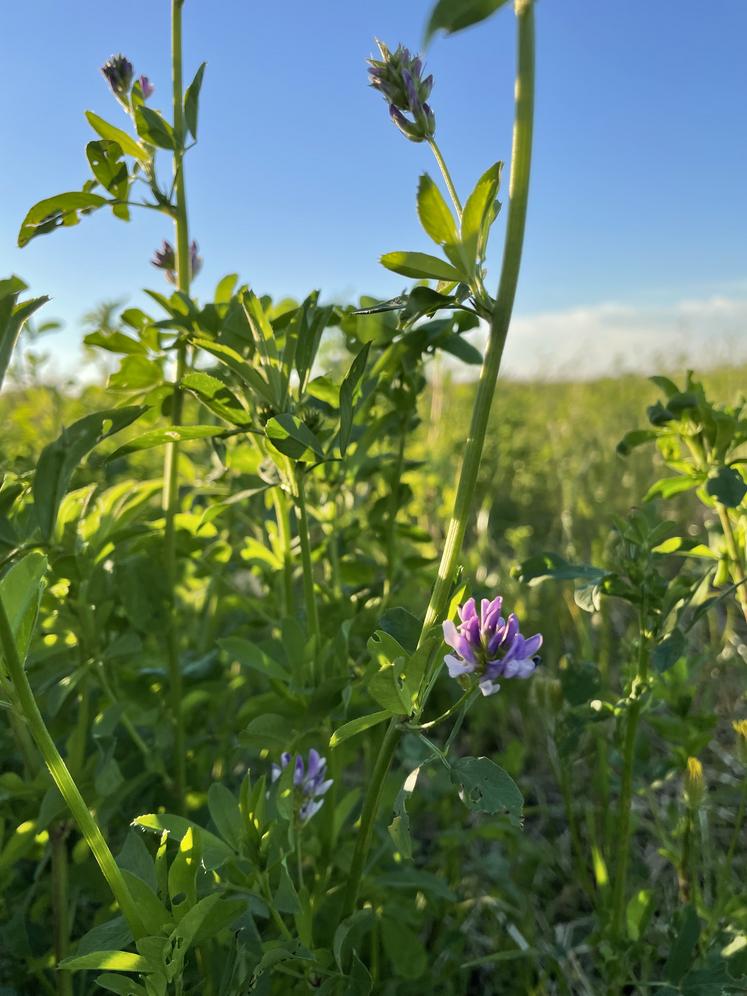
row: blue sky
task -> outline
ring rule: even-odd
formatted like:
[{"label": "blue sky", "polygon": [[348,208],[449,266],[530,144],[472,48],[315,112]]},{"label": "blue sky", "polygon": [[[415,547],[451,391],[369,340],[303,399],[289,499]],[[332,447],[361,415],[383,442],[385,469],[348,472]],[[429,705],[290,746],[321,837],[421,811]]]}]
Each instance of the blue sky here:
[{"label": "blue sky", "polygon": [[[747,196],[744,189],[747,4],[741,0],[537,0],[537,142],[526,250],[516,310],[521,319],[619,306],[640,313],[672,316],[685,300],[747,300]],[[186,76],[206,59],[198,146],[189,154],[187,178],[192,228],[206,262],[194,292],[208,295],[221,275],[236,270],[261,293],[301,295],[318,286],[328,296],[397,294],[405,281],[378,266],[378,255],[392,249],[429,249],[416,219],[414,197],[419,172],[436,170],[427,148],[407,142],[389,122],[383,100],[366,86],[364,59],[373,51],[373,36],[418,47],[431,0],[330,0],[266,4],[239,0],[185,0]],[[45,310],[74,324],[79,315],[104,298],[140,300],[139,287],[161,287],[161,277],[147,263],[153,248],[169,233],[167,219],[141,211],[128,226],[103,213],[16,249],[16,231],[27,208],[45,195],[79,187],[87,175],[83,146],[92,136],[82,113],[87,107],[123,126],[125,120],[97,69],[111,53],[122,50],[158,87],[152,103],[168,110],[169,3],[165,0],[125,8],[88,0],[30,0],[4,9],[0,104],[5,137],[0,164],[0,273],[15,272],[55,300]],[[436,80],[432,98],[441,146],[463,193],[493,160],[510,156],[514,46],[513,15],[506,8],[490,21],[451,38],[437,37],[426,57]],[[75,335],[60,337],[58,347],[71,350]],[[499,224],[494,250],[503,242]]]}]

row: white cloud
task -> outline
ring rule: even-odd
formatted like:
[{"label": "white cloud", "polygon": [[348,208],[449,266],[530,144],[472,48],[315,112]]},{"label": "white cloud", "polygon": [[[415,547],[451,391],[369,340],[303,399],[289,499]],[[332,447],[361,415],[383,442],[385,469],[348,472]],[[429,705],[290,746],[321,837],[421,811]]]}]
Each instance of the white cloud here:
[{"label": "white cloud", "polygon": [[560,311],[515,316],[506,347],[503,368],[505,375],[522,378],[565,379],[634,371],[649,373],[691,365],[700,369],[718,364],[747,361],[747,297],[713,296],[702,299],[684,299],[667,306],[632,306],[612,302]]}]

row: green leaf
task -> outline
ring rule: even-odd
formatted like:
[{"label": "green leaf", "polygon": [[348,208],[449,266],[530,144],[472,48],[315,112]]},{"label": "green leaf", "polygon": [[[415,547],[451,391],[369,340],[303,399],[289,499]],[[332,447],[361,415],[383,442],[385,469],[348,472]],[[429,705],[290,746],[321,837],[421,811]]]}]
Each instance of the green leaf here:
[{"label": "green leaf", "polygon": [[381,922],[381,935],[384,949],[393,966],[397,978],[413,980],[420,978],[425,971],[427,963],[426,953],[422,943],[416,934],[403,922],[384,917]]},{"label": "green leaf", "polygon": [[278,662],[263,651],[251,641],[237,637],[228,637],[217,640],[218,644],[228,654],[231,659],[239,662],[242,666],[256,671],[269,679],[278,680],[287,684],[290,677],[286,669]]},{"label": "green leaf", "polygon": [[498,207],[496,199],[500,184],[503,163],[499,161],[493,164],[480,178],[465,204],[461,224],[461,239],[469,265],[474,268],[478,262],[482,262],[486,252],[490,228],[498,213]]},{"label": "green leaf", "polygon": [[465,277],[462,273],[449,263],[429,254],[417,252],[398,252],[385,253],[381,258],[382,265],[396,273],[410,277],[441,280],[452,282],[461,282]]},{"label": "green leaf", "polygon": [[628,936],[633,941],[639,940],[647,922],[652,908],[652,891],[645,889],[640,889],[629,901],[626,908],[626,921]]},{"label": "green leaf", "polygon": [[208,792],[208,808],[212,819],[221,837],[235,850],[239,850],[244,833],[244,827],[238,803],[235,797],[227,787],[217,781],[210,785]]},{"label": "green leaf", "polygon": [[426,45],[437,31],[442,30],[448,34],[454,33],[486,19],[505,4],[508,0],[438,0],[434,7],[426,29],[425,38]]},{"label": "green leaf", "polygon": [[93,129],[104,139],[116,142],[120,147],[123,153],[138,159],[141,163],[146,164],[151,160],[146,151],[137,141],[124,131],[106,121],[90,111],[86,111],[86,117]]},{"label": "green leaf", "polygon": [[199,827],[192,822],[182,817],[170,814],[145,814],[133,819],[132,825],[161,835],[165,830],[175,840],[181,842],[188,831],[197,831],[200,835],[204,865],[207,870],[212,870],[219,867],[228,860],[235,859],[235,852],[219,837]]},{"label": "green leaf", "polygon": [[135,108],[135,122],[138,135],[146,142],[159,148],[173,151],[176,147],[173,129],[160,113],[144,104]]},{"label": "green leaf", "polygon": [[103,196],[85,190],[61,193],[38,202],[28,212],[22,223],[18,237],[18,247],[24,247],[32,239],[40,235],[48,233],[61,226],[69,227],[78,223],[80,212],[87,213],[105,205],[108,201]]},{"label": "green leaf", "polygon": [[644,497],[644,501],[649,501],[656,497],[660,497],[667,499],[672,496],[681,493],[694,489],[704,482],[705,478],[705,474],[699,474],[695,476],[680,475],[675,477],[663,478],[655,482],[649,489]]},{"label": "green leaf", "polygon": [[37,552],[32,552],[27,554],[10,568],[0,580],[0,597],[5,608],[15,640],[19,658],[22,664],[26,658],[35,626],[44,586],[48,563],[45,556]]},{"label": "green leaf", "polygon": [[381,723],[391,717],[391,712],[387,709],[354,719],[344,724],[335,731],[330,738],[329,742],[329,746],[333,748],[347,740],[372,727]]},{"label": "green leaf", "polygon": [[596,583],[601,581],[608,575],[603,569],[583,564],[571,564],[559,555],[552,553],[542,553],[529,558],[521,564],[517,574],[519,580],[532,586],[536,585],[546,580],[578,580],[588,583]]},{"label": "green leaf", "polygon": [[692,905],[687,905],[682,911],[679,917],[679,927],[677,935],[670,949],[668,958],[665,968],[665,975],[668,981],[674,984],[678,984],[689,968],[696,954],[696,948],[700,934],[700,922],[696,911]]},{"label": "green leaf", "polygon": [[130,353],[121,360],[119,369],[111,374],[108,381],[108,387],[117,390],[137,392],[159,385],[163,379],[163,374],[161,366],[144,354],[134,354]]},{"label": "green leaf", "polygon": [[2,386],[15,346],[26,321],[36,310],[49,300],[48,296],[28,300],[19,304],[18,299],[21,292],[28,286],[18,277],[11,277],[0,281],[0,388]]},{"label": "green leaf", "polygon": [[193,371],[185,375],[182,379],[182,386],[193,393],[212,412],[233,426],[244,427],[252,426],[252,419],[250,415],[243,407],[234,393],[219,379],[201,371]]},{"label": "green leaf", "polygon": [[237,352],[229,346],[206,339],[198,338],[193,343],[195,347],[210,353],[235,373],[245,385],[257,394],[269,405],[274,405],[276,399],[273,391],[258,371],[253,367]]},{"label": "green leaf", "polygon": [[47,445],[42,452],[37,465],[33,486],[33,491],[36,515],[44,538],[49,539],[54,531],[59,505],[66,492],[75,469],[86,454],[103,441],[131,424],[146,410],[142,407],[131,406],[92,413],[82,418],[63,431],[57,440]]},{"label": "green leaf", "polygon": [[109,463],[126,455],[170,443],[197,440],[221,435],[225,430],[214,425],[191,425],[189,426],[174,426],[169,428],[152,430],[137,437],[119,448],[105,458],[105,462]]},{"label": "green leaf", "polygon": [[353,397],[365,371],[371,344],[367,342],[354,359],[340,387],[339,398],[340,421],[339,444],[341,455],[345,455],[352,434],[353,416]]},{"label": "green leaf", "polygon": [[454,333],[438,343],[440,349],[455,356],[464,362],[471,365],[481,365],[483,357],[479,350],[474,346],[463,338],[460,334]]},{"label": "green leaf", "polygon": [[76,957],[67,958],[60,962],[59,967],[65,969],[73,971],[96,969],[106,969],[116,971],[140,972],[144,974],[156,972],[160,969],[148,959],[138,954],[121,951],[99,951]]},{"label": "green leaf", "polygon": [[94,176],[103,187],[119,199],[126,200],[129,182],[129,176],[126,164],[122,159],[123,153],[121,147],[117,142],[108,140],[90,141],[86,147],[86,154]]},{"label": "green leaf", "polygon": [[738,508],[747,492],[747,485],[738,470],[731,467],[722,466],[718,470],[717,474],[709,479],[706,488],[709,495],[717,500],[727,508]]},{"label": "green leaf", "polygon": [[192,82],[187,89],[184,98],[184,116],[186,125],[193,138],[197,139],[197,126],[199,97],[206,64],[203,62],[198,69]]},{"label": "green leaf", "polygon": [[96,977],[95,982],[101,988],[107,991],[115,993],[118,996],[147,996],[146,990],[137,983],[123,976],[106,973]]},{"label": "green leaf", "polygon": [[170,927],[174,924],[171,916],[152,888],[138,876],[126,869],[120,869],[126,882],[144,925],[149,934],[159,934],[164,926]]},{"label": "green leaf", "polygon": [[174,916],[178,923],[189,910],[195,906],[197,901],[197,888],[196,881],[201,863],[201,830],[191,826],[186,829],[179,844],[178,853],[173,859],[168,872],[168,891]]},{"label": "green leaf", "polygon": [[138,355],[145,356],[148,348],[141,342],[119,331],[107,332],[99,330],[85,336],[83,341],[86,345],[96,347],[110,352],[131,355]]},{"label": "green leaf", "polygon": [[424,173],[420,178],[417,195],[417,205],[418,215],[425,231],[435,243],[441,246],[448,244],[455,245],[459,242],[459,238],[454,217],[445,200],[438,186],[428,174]]},{"label": "green leaf", "polygon": [[633,430],[626,433],[617,445],[616,449],[619,455],[626,456],[635,448],[657,438],[659,434],[654,430]]},{"label": "green leaf", "polygon": [[266,749],[271,746],[286,748],[291,734],[290,724],[288,718],[274,713],[265,713],[250,721],[240,738],[244,742],[254,744]]},{"label": "green leaf", "polygon": [[320,442],[315,435],[300,419],[289,413],[284,413],[268,420],[265,427],[267,438],[276,450],[295,461],[313,462],[318,458],[323,458],[323,453]]},{"label": "green leaf", "polygon": [[415,788],[421,768],[416,768],[408,774],[401,790],[396,796],[393,809],[394,813],[392,821],[388,827],[388,831],[396,849],[401,858],[408,861],[412,860],[412,842],[410,834],[410,820],[406,809],[406,805]]},{"label": "green leaf", "polygon": [[656,646],[652,654],[652,662],[655,668],[659,673],[663,673],[674,665],[683,655],[686,651],[687,645],[685,636],[679,628],[675,628],[669,635]]},{"label": "green leaf", "polygon": [[464,757],[454,762],[451,767],[451,781],[459,786],[461,799],[471,810],[491,814],[505,812],[514,825],[520,826],[523,806],[523,797],[518,787],[508,773],[487,757]]}]

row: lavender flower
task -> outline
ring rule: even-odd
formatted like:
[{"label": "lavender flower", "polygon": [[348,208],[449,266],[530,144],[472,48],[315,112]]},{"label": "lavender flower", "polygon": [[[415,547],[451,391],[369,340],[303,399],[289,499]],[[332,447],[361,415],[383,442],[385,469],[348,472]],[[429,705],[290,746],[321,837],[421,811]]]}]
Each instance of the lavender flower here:
[{"label": "lavender flower", "polygon": [[[302,755],[295,755],[293,779],[298,814],[301,822],[305,824],[319,811],[323,804],[323,797],[334,782],[330,779],[325,780],[326,768],[326,759],[322,758],[314,748],[309,750],[308,763],[305,767]],[[281,755],[281,765],[272,765],[272,781],[279,779],[283,771],[291,762],[292,756],[288,751]]]},{"label": "lavender flower", "polygon": [[143,75],[139,76],[139,81],[141,88],[144,101],[150,98],[155,90],[155,86],[152,84],[147,76]]},{"label": "lavender flower", "polygon": [[118,54],[111,57],[104,65],[101,70],[116,97],[125,104],[133,81],[133,67],[129,60],[122,54]]},{"label": "lavender flower", "polygon": [[432,139],[435,132],[435,117],[427,101],[433,85],[433,77],[422,78],[422,62],[418,56],[412,56],[407,48],[399,45],[393,54],[383,42],[377,40],[382,60],[369,59],[369,81],[371,86],[380,91],[389,105],[390,117],[410,141],[419,142]]},{"label": "lavender flower", "polygon": [[[169,241],[164,240],[161,248],[154,251],[151,261],[152,265],[165,271],[165,275],[171,283],[176,284],[176,254],[173,246]],[[198,245],[194,240],[190,247],[190,261],[191,277],[194,278],[200,271],[202,267],[202,259],[198,254]]]},{"label": "lavender flower", "polygon": [[505,620],[501,615],[503,599],[499,596],[492,600],[482,599],[479,617],[476,609],[475,598],[470,598],[459,610],[460,626],[449,620],[443,623],[444,641],[456,651],[457,656],[449,654],[444,657],[450,677],[459,679],[469,674],[477,675],[480,690],[485,697],[500,690],[496,678],[528,678],[536,668],[535,656],[542,645],[542,636],[538,634],[528,638],[522,637],[516,616],[512,613]]}]

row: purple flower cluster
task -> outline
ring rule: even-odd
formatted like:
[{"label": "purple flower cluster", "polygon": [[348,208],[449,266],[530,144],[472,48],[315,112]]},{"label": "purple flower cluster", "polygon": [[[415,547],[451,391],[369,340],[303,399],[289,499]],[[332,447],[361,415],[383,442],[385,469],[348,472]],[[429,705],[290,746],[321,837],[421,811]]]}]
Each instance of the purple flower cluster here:
[{"label": "purple flower cluster", "polygon": [[[176,284],[176,255],[173,245],[165,239],[161,248],[154,251],[151,261],[152,265],[164,271],[167,278],[171,283]],[[198,245],[194,240],[190,247],[190,262],[191,278],[195,277],[200,271],[202,267],[202,259],[198,254]]]},{"label": "purple flower cluster", "polygon": [[432,75],[422,79],[422,62],[418,56],[412,56],[408,49],[399,45],[393,54],[385,44],[377,39],[382,59],[369,59],[369,81],[371,86],[380,91],[389,105],[390,114],[394,122],[408,139],[417,143],[433,138],[435,131],[435,117],[427,101],[433,85]]},{"label": "purple flower cluster", "polygon": [[116,97],[124,102],[129,94],[133,79],[133,65],[124,55],[120,54],[111,57],[104,65],[101,70]]},{"label": "purple flower cluster", "polygon": [[[319,811],[323,804],[323,797],[334,782],[330,779],[325,779],[326,769],[326,759],[322,758],[314,748],[309,751],[308,762],[305,766],[302,755],[295,755],[294,763],[293,782],[298,801],[298,814],[301,822],[305,824]],[[281,754],[281,765],[272,765],[272,782],[276,781],[291,762],[293,756],[288,752]]]},{"label": "purple flower cluster", "polygon": [[501,614],[503,599],[499,596],[492,600],[482,599],[479,616],[474,598],[470,598],[459,610],[460,625],[448,620],[443,623],[444,641],[455,651],[457,656],[450,654],[444,658],[450,677],[459,679],[470,674],[476,674],[481,693],[487,697],[500,689],[496,679],[527,678],[534,672],[537,662],[535,657],[542,644],[542,636],[538,634],[528,638],[521,635],[517,618],[512,612],[505,620]]},{"label": "purple flower cluster", "polygon": [[[127,107],[133,82],[134,69],[132,64],[122,53],[111,57],[104,65],[101,70],[116,97]],[[141,75],[138,81],[141,88],[143,99],[147,100],[154,92],[155,88],[147,76]]]}]

